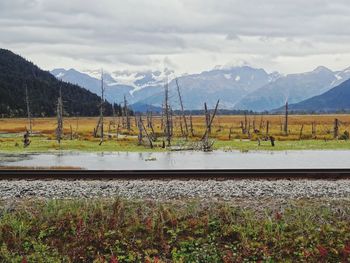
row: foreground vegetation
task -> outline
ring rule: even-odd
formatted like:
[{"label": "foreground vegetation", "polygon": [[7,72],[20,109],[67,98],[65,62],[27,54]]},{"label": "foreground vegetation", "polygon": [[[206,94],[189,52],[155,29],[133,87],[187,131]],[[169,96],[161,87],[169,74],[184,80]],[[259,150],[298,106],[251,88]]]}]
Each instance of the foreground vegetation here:
[{"label": "foreground vegetation", "polygon": [[350,258],[350,200],[337,201],[309,200],[291,201],[283,206],[283,209],[269,208],[258,210],[252,208],[244,209],[232,203],[203,203],[195,201],[183,201],[158,203],[154,201],[126,201],[118,200],[78,200],[21,201],[9,209],[9,204],[0,205],[0,262],[184,262],[320,262],[348,262]]}]

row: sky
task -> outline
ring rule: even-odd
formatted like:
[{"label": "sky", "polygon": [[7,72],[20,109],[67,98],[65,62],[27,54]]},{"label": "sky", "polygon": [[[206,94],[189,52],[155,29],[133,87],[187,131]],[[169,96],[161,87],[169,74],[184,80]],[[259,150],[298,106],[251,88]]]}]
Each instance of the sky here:
[{"label": "sky", "polygon": [[0,47],[8,49],[25,57],[44,69],[63,68],[74,68],[80,70],[103,68],[107,71],[131,71],[172,69],[178,74],[199,72],[211,69],[219,65],[226,67],[244,65],[263,68],[269,72],[276,71],[284,73],[308,72],[321,64],[336,71],[350,66],[350,4],[349,0],[178,0],[0,0]]}]

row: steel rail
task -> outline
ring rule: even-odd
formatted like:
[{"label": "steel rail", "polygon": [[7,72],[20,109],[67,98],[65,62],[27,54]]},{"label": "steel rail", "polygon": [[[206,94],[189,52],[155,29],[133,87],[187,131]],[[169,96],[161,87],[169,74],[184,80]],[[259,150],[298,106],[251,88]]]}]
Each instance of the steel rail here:
[{"label": "steel rail", "polygon": [[161,179],[165,180],[169,179],[198,180],[206,180],[210,179],[223,180],[246,179],[322,179],[327,180],[350,179],[350,169],[206,169],[202,169],[150,170],[91,170],[45,169],[0,169],[0,180],[17,179],[26,179],[30,180],[41,179],[65,179],[69,180],[82,179],[90,180],[94,179]]}]

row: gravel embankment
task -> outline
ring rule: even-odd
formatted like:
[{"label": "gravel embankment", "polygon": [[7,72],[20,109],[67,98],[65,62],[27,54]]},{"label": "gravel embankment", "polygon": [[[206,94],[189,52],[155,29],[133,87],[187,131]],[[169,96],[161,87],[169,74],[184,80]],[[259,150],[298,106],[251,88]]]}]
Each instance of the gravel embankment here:
[{"label": "gravel embankment", "polygon": [[332,181],[320,180],[228,180],[221,181],[211,180],[200,181],[198,180],[74,180],[0,180],[0,199],[21,198],[77,198],[114,197],[119,196],[125,198],[143,198],[161,200],[166,200],[182,198],[216,199],[227,200],[238,198],[313,198],[317,197],[334,198],[350,198],[350,180],[336,180]]}]

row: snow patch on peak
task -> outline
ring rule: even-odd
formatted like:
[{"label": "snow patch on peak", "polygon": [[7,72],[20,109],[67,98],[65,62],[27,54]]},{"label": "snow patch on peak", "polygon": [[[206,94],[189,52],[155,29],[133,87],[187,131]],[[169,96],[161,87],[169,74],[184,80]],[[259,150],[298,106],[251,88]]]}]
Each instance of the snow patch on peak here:
[{"label": "snow patch on peak", "polygon": [[331,70],[324,66],[318,66],[317,68],[313,70],[313,72],[318,73],[320,73],[326,71],[331,72]]},{"label": "snow patch on peak", "polygon": [[58,79],[60,79],[66,74],[62,72],[61,72],[56,75],[54,76]]},{"label": "snow patch on peak", "polygon": [[[338,74],[335,74],[336,79],[339,80],[343,79],[343,77]],[[349,72],[350,72],[350,71],[349,70]]]},{"label": "snow patch on peak", "polygon": [[229,80],[230,79],[232,78],[232,75],[230,74],[224,74],[225,79]]},{"label": "snow patch on peak", "polygon": [[238,74],[235,79],[236,82],[240,81],[240,76]]}]

